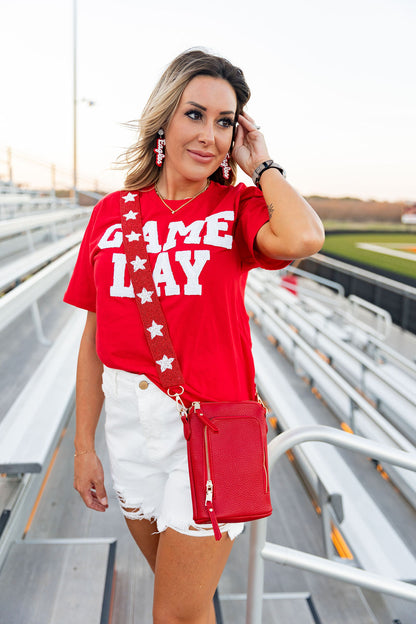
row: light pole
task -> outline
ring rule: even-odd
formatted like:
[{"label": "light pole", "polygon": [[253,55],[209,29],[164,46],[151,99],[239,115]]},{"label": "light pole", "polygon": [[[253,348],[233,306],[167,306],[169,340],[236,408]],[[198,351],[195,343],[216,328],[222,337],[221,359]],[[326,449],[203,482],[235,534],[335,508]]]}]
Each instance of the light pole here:
[{"label": "light pole", "polygon": [[77,179],[77,0],[73,0],[73,198],[75,203],[78,202]]}]

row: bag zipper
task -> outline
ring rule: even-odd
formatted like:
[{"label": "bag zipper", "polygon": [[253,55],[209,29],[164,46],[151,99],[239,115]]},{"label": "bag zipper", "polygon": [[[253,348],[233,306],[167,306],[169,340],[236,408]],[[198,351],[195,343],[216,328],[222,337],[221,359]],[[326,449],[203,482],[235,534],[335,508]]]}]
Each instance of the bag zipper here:
[{"label": "bag zipper", "polygon": [[208,425],[205,425],[204,430],[205,461],[207,473],[207,478],[205,492],[205,506],[207,510],[213,529],[216,541],[220,540],[222,536],[218,523],[215,512],[213,502],[213,494],[214,486],[212,480],[211,468],[210,463],[209,457],[208,442]]},{"label": "bag zipper", "polygon": [[192,405],[193,409],[193,413],[207,426],[211,428],[213,431],[218,432],[218,429],[215,424],[214,424],[206,417],[201,409],[201,407],[200,402],[193,402]]},{"label": "bag zipper", "polygon": [[208,447],[208,438],[207,440],[208,435],[207,426],[205,426],[204,431],[204,438],[205,456],[205,460],[207,472],[206,492],[205,503],[205,507],[209,503],[213,503],[213,484],[211,478],[211,470],[209,458]]}]

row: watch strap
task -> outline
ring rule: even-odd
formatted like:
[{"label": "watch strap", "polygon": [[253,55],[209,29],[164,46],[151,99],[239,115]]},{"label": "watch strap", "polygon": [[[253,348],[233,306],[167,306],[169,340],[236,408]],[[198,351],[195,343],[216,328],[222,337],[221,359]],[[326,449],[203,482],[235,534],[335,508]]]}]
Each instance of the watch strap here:
[{"label": "watch strap", "polygon": [[286,177],[286,173],[284,169],[279,165],[270,159],[263,162],[254,170],[252,177],[254,183],[257,187],[261,189],[260,182],[260,178],[263,173],[267,170],[271,168],[275,168],[280,172],[283,177]]}]

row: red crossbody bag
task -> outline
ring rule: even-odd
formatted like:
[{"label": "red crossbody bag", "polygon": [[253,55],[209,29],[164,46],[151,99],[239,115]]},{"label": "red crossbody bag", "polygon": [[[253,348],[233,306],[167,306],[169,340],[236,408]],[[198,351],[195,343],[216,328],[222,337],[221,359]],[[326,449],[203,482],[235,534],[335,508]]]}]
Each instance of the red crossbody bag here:
[{"label": "red crossbody bag", "polygon": [[186,408],[181,399],[185,383],[179,363],[172,343],[164,314],[157,295],[143,235],[140,206],[140,192],[121,192],[120,207],[123,241],[129,272],[145,334],[161,384],[169,396],[175,399],[183,424],[187,448],[194,521],[198,524],[211,523],[217,540],[221,538],[220,523],[252,521],[270,515],[272,511],[270,496],[267,451],[267,433],[266,410],[261,401],[219,402],[193,402],[190,408]]}]

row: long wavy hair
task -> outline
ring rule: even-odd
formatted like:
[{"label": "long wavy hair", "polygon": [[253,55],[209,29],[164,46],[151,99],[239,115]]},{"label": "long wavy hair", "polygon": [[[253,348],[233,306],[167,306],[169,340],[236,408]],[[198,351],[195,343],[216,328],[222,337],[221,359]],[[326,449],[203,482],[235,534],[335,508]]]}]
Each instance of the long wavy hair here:
[{"label": "long wavy hair", "polygon": [[[160,128],[166,128],[176,110],[185,88],[192,79],[200,75],[205,75],[226,80],[234,89],[237,100],[236,120],[250,98],[250,90],[246,82],[242,71],[224,58],[210,54],[200,49],[192,49],[181,54],[172,61],[163,74],[153,91],[143,111],[141,118],[138,122],[138,140],[119,158],[119,166],[127,171],[125,182],[125,189],[140,189],[150,187],[156,183],[162,169],[156,165],[154,152]],[[231,155],[234,142],[234,133],[229,152],[231,172],[228,180],[224,180],[220,166],[209,178],[224,185],[231,185],[235,183],[237,166]]]}]

